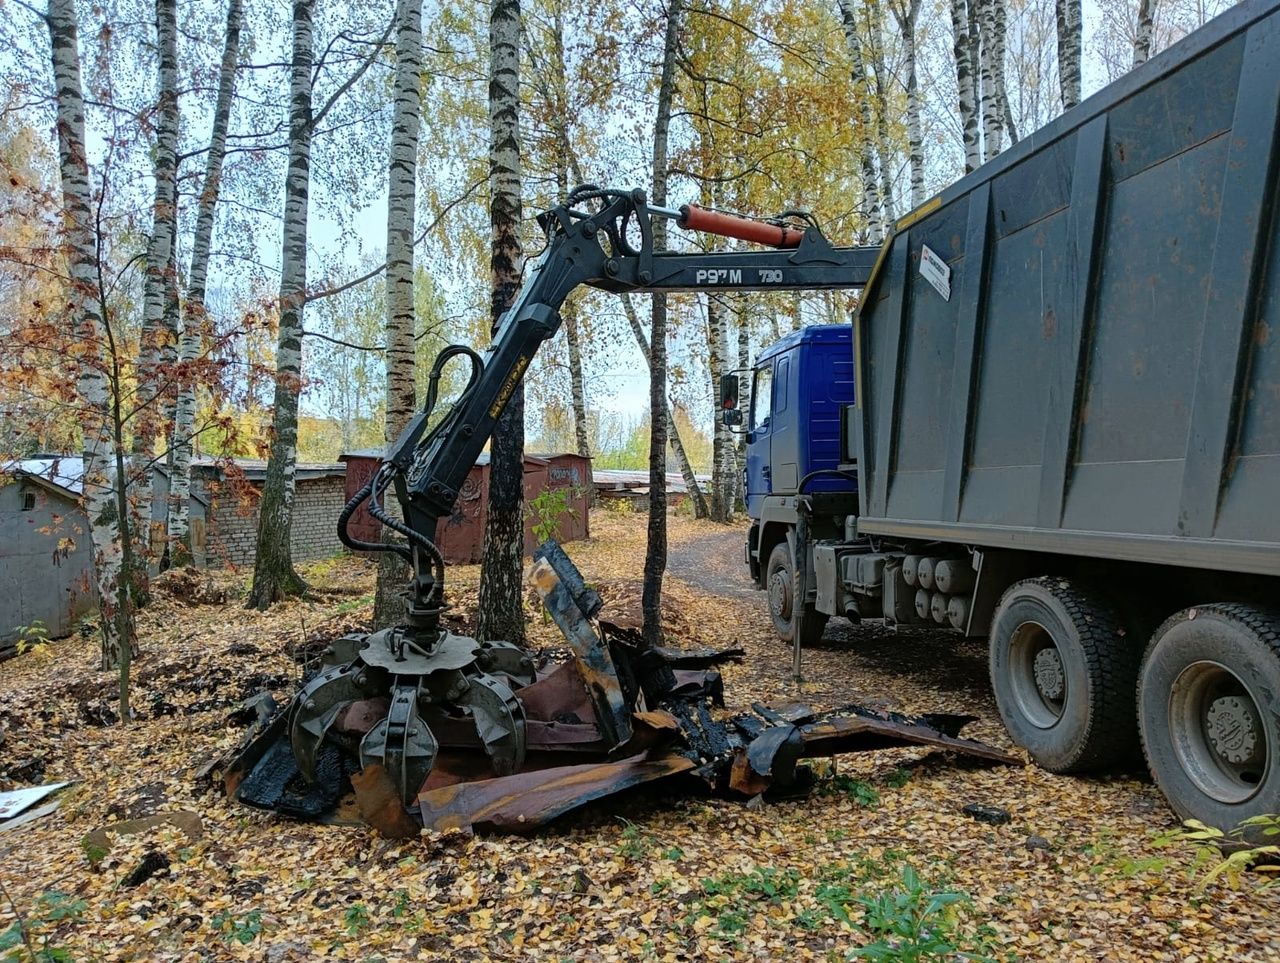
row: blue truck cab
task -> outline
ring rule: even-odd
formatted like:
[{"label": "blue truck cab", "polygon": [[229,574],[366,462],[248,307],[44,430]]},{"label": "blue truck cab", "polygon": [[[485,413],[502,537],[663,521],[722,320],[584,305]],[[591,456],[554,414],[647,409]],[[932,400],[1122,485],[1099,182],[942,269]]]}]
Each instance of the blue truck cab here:
[{"label": "blue truck cab", "polygon": [[770,606],[785,638],[782,622],[790,623],[790,588],[785,583],[794,569],[794,527],[796,523],[796,497],[805,478],[804,492],[843,514],[856,513],[857,482],[852,474],[852,456],[844,448],[844,420],[854,404],[852,324],[813,325],[790,333],[760,352],[751,376],[750,409],[747,416],[745,485],[747,515],[752,519],[746,547],[746,561],[757,586],[770,590]]}]

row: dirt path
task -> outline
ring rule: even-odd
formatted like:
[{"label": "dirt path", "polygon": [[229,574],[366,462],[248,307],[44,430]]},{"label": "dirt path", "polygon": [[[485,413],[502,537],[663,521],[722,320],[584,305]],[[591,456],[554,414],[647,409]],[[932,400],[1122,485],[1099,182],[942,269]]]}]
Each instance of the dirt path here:
[{"label": "dirt path", "polygon": [[727,599],[764,602],[764,595],[753,587],[743,560],[746,528],[738,525],[716,526],[704,525],[672,539],[669,546],[668,571],[686,583],[712,595]]}]

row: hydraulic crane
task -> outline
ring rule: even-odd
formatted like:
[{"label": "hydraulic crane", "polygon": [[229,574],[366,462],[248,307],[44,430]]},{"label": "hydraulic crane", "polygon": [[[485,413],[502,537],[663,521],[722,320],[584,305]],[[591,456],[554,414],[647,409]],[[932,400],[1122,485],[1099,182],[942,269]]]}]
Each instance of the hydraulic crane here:
[{"label": "hydraulic crane", "polygon": [[[524,652],[506,642],[479,643],[441,628],[445,562],[434,542],[438,520],[451,512],[462,485],[535,353],[561,326],[559,310],[567,296],[582,284],[613,292],[822,290],[862,288],[872,273],[879,248],[831,246],[810,216],[791,211],[767,222],[688,205],[677,210],[647,205],[644,191],[607,189],[586,185],[537,218],[548,243],[528,264],[516,301],[500,320],[492,345],[484,355],[457,344],[441,351],[431,369],[424,407],[389,448],[378,471],[341,513],[338,524],[341,541],[355,551],[399,553],[412,564],[405,623],[370,635],[344,637],[328,651],[324,668],[305,684],[281,720],[286,729],[274,749],[265,742],[240,763],[247,776],[239,794],[244,801],[308,815],[321,803],[288,792],[289,765],[259,765],[264,753],[275,752],[281,764],[287,746],[305,782],[316,784],[318,768],[336,763],[321,758],[325,743],[336,743],[364,767],[376,762],[385,769],[402,801],[409,805],[431,771],[441,745],[481,744],[497,776],[519,771],[528,747],[524,708],[515,691],[533,681],[532,666]],[[661,252],[654,249],[653,218],[668,218],[684,228],[765,245],[770,249],[703,253]],[[349,534],[348,521],[362,503],[376,520],[404,536],[404,544],[360,541]],[[444,366],[463,357],[471,368],[465,388],[443,417],[434,417]],[[401,519],[389,514],[382,499],[393,490],[401,509]]]}]

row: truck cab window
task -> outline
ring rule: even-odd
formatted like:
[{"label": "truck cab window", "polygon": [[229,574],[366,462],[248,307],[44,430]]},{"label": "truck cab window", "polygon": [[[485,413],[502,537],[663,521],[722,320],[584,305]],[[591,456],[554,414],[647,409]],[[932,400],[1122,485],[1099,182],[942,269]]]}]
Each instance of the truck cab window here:
[{"label": "truck cab window", "polygon": [[768,421],[771,408],[771,390],[773,371],[773,365],[770,363],[755,370],[753,384],[751,392],[751,410],[750,429],[761,429]]}]

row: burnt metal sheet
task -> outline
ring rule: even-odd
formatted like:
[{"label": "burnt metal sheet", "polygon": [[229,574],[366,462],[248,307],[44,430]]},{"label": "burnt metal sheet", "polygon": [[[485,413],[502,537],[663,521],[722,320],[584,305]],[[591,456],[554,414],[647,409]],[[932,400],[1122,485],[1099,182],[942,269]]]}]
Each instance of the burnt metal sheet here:
[{"label": "burnt metal sheet", "polygon": [[868,713],[864,715],[834,715],[800,727],[805,757],[828,756],[843,753],[913,745],[931,746],[998,763],[1020,765],[1024,761],[1019,757],[982,742],[949,735],[923,722],[905,717],[893,718],[886,714],[882,716]]},{"label": "burnt metal sheet", "polygon": [[575,656],[576,668],[591,699],[599,727],[611,746],[623,744],[631,735],[630,710],[620,684],[618,675],[608,648],[599,637],[550,562],[544,557],[534,567],[530,577],[545,606],[566,638]]},{"label": "burnt metal sheet", "polygon": [[531,832],[563,814],[592,801],[638,786],[692,770],[696,763],[678,755],[668,753],[651,758],[645,753],[614,762],[561,767],[473,782],[466,782],[424,792],[418,797],[424,826],[437,831],[486,829],[515,833]]}]

